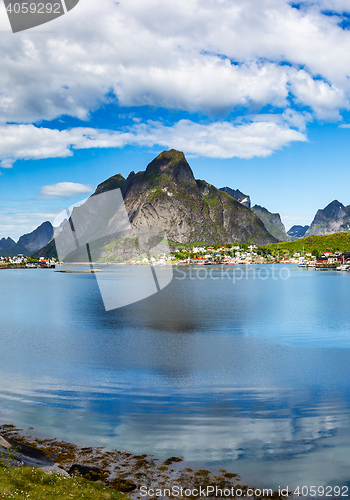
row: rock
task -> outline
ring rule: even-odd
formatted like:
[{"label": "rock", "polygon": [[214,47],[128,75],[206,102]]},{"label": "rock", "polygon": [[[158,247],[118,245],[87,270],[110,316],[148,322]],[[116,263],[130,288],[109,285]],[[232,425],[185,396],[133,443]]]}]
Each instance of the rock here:
[{"label": "rock", "polygon": [[94,481],[100,480],[103,475],[103,472],[97,467],[93,466],[89,466],[78,464],[73,464],[70,468],[68,472],[71,475],[80,475],[87,479]]},{"label": "rock", "polygon": [[55,464],[51,466],[47,466],[41,467],[39,468],[48,474],[52,474],[54,473],[56,474],[60,474],[65,476],[69,476],[69,475],[65,470],[58,466],[58,464]]},{"label": "rock", "polygon": [[337,200],[334,200],[323,209],[319,209],[316,214],[309,228],[304,236],[333,234],[339,232],[350,232],[350,206],[345,206]]},{"label": "rock", "polygon": [[126,493],[130,492],[136,489],[137,485],[130,480],[127,479],[117,478],[116,479],[108,483],[109,487],[121,492]]},{"label": "rock", "polygon": [[170,465],[175,462],[179,462],[183,461],[183,458],[181,457],[172,457],[168,458],[168,459],[164,461],[164,465]]},{"label": "rock", "polygon": [[48,457],[44,451],[34,447],[35,446],[30,446],[16,441],[11,439],[5,440],[10,444],[11,448],[17,452],[17,453],[22,455],[26,458],[30,458],[44,466],[45,465],[51,465],[55,462]]},{"label": "rock", "polygon": [[2,446],[2,447],[7,449],[11,447],[11,444],[1,436],[0,437],[0,446]]}]

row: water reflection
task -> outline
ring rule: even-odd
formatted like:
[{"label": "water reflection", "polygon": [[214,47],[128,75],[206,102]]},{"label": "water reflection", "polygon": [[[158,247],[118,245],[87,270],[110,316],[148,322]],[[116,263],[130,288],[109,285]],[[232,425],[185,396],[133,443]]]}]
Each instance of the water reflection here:
[{"label": "water reflection", "polygon": [[[289,280],[256,280],[250,271],[244,279],[233,281],[234,269],[222,280],[219,269],[213,270],[215,280],[192,279],[190,268],[183,268],[168,287],[144,301],[106,313],[93,275],[84,274],[62,274],[41,270],[10,270],[1,272],[2,319],[0,363],[2,386],[0,393],[2,417],[24,427],[32,426],[39,433],[78,441],[83,444],[100,444],[159,455],[184,455],[187,460],[201,462],[207,466],[224,466],[253,478],[255,473],[268,484],[294,484],[298,481],[345,481],[350,461],[349,409],[350,391],[349,311],[345,305],[350,286],[349,275],[308,272],[291,267]],[[131,276],[126,266],[113,269],[107,272],[117,273],[119,283]]]}]

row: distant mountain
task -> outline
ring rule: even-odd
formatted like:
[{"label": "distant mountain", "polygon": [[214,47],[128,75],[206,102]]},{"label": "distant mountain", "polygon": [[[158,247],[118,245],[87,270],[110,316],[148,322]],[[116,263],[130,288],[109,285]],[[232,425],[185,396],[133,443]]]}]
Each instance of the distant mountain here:
[{"label": "distant mountain", "polygon": [[309,228],[310,226],[307,225],[303,226],[299,225],[295,225],[291,227],[287,233],[291,238],[303,238],[306,232]]},{"label": "distant mountain", "polygon": [[[4,249],[0,248],[0,256],[14,256],[18,254],[22,254],[26,256],[30,256],[48,243],[53,237],[53,233],[54,233],[52,224],[48,221],[42,224],[32,232],[24,235],[20,237],[17,243],[10,239],[13,243],[13,245]],[[6,240],[3,238],[1,241]],[[8,238],[6,241],[10,240]]]},{"label": "distant mountain", "polygon": [[0,239],[0,251],[3,250],[5,250],[16,244],[14,240],[12,238],[8,237],[9,238],[4,238]]},{"label": "distant mountain", "polygon": [[[183,153],[175,150],[161,152],[147,167],[146,170],[137,173],[131,172],[126,179],[118,174],[101,183],[92,196],[117,188],[121,189],[127,214],[137,239],[137,228],[158,228],[166,233],[168,240],[178,243],[205,242],[210,244],[219,243],[247,242],[259,244],[274,242],[275,238],[270,235],[261,221],[253,212],[229,195],[203,180],[196,180],[190,167]],[[100,259],[116,260],[123,253],[126,247],[116,242],[101,241]],[[118,227],[118,218],[121,214],[115,213],[105,224],[106,228]],[[52,254],[54,243],[50,243],[46,248],[41,250],[38,255]],[[70,224],[66,224],[61,233],[63,239],[69,239]],[[85,220],[84,210],[89,213],[84,204],[77,209],[76,216],[80,213]],[[102,226],[98,234],[103,234]],[[132,234],[128,240],[133,239]]]},{"label": "distant mountain", "polygon": [[228,194],[245,206],[248,208],[251,208],[251,203],[250,196],[248,195],[243,194],[242,192],[238,190],[234,190],[228,187],[222,187],[224,188],[220,188],[220,191],[226,192]]},{"label": "distant mountain", "polygon": [[350,232],[350,206],[345,206],[337,200],[334,200],[323,209],[318,210],[309,228],[305,234],[305,236],[316,235],[322,235],[331,234],[339,232]]},{"label": "distant mountain", "polygon": [[273,236],[278,240],[283,242],[291,240],[291,237],[286,233],[284,224],[282,222],[279,213],[271,213],[265,208],[258,205],[254,205],[251,210],[261,219],[269,233]]}]

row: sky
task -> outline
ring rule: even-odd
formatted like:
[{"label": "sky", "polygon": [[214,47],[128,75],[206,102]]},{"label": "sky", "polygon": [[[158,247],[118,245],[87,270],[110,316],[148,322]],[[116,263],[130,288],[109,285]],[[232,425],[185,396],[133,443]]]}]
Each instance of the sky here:
[{"label": "sky", "polygon": [[317,210],[337,198],[345,205],[350,204],[350,7],[349,0],[320,0],[295,3],[283,0],[103,0],[82,0],[67,14],[41,26],[17,33],[12,33],[4,4],[0,1],[0,237],[10,236],[15,240],[47,220],[52,220],[65,208],[89,196],[100,182],[117,173],[127,176],[131,170],[144,170],[149,162],[163,150],[174,148],[184,152],[196,178],[204,179],[217,187],[229,186],[251,196],[252,203],[280,213],[287,230],[294,224],[310,224]]}]

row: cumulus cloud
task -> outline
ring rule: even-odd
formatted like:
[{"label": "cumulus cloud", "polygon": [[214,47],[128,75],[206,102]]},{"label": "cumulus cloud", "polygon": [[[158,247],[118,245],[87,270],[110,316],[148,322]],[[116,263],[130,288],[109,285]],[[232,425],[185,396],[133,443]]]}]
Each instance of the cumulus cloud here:
[{"label": "cumulus cloud", "polygon": [[[267,104],[279,107],[306,106],[320,119],[337,119],[341,110],[349,107],[350,83],[348,76],[350,64],[350,31],[340,27],[343,11],[349,10],[347,0],[322,0],[305,3],[302,9],[293,8],[288,0],[166,0],[135,0],[105,1],[85,0],[68,14],[50,23],[53,33],[44,33],[48,25],[16,36],[1,36],[0,41],[0,120],[5,122],[28,123],[53,119],[65,114],[86,119],[91,111],[97,109],[102,103],[115,100],[123,106],[142,106],[147,105],[208,113],[229,112],[238,107],[259,108]],[[0,30],[10,29],[4,11],[0,17]],[[325,8],[336,11],[339,15],[335,16],[324,15]]]},{"label": "cumulus cloud", "polygon": [[[250,122],[246,123],[216,122],[208,124],[201,124],[188,120],[181,120],[171,127],[160,122],[150,121],[143,123],[137,123],[121,131],[105,130],[78,127],[70,130],[59,130],[35,127],[34,125],[5,125],[0,127],[0,135],[4,140],[0,142],[0,154],[1,166],[8,168],[18,159],[26,160],[63,157],[71,156],[74,149],[109,148],[119,148],[129,145],[152,147],[156,145],[164,147],[180,149],[187,153],[214,158],[226,158],[237,157],[242,158],[265,157],[294,141],[307,141],[305,135],[284,123],[280,115],[273,121]],[[71,183],[61,183],[49,186],[45,186],[41,192],[42,196],[60,197],[69,195],[62,193],[70,193],[77,189],[85,189],[80,193],[91,191],[90,187]]]},{"label": "cumulus cloud", "polygon": [[68,182],[62,182],[54,184],[43,186],[40,191],[40,197],[46,199],[68,198],[77,196],[81,194],[90,193],[94,190],[91,186],[78,183]]},{"label": "cumulus cloud", "polygon": [[235,125],[229,122],[215,122],[208,125],[203,125],[186,120],[182,120],[172,127],[167,127],[160,123],[151,122],[134,127],[134,134],[139,144],[148,146],[159,145],[163,147],[173,147],[187,153],[214,158],[228,158],[237,157],[242,158],[265,157],[270,155],[274,151],[280,149],[294,141],[307,141],[306,137],[300,132],[283,125],[272,122],[254,122]]}]

